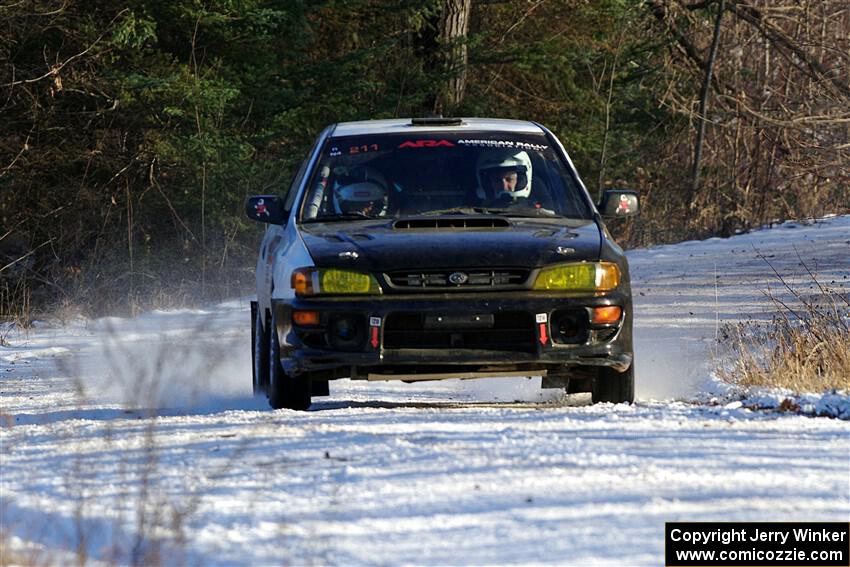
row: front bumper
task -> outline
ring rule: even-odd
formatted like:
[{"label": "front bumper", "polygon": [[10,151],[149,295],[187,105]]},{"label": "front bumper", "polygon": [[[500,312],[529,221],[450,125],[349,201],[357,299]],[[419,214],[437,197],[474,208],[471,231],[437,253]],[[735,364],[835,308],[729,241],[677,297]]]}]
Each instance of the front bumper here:
[{"label": "front bumper", "polygon": [[[293,375],[316,371],[326,378],[364,378],[377,375],[450,374],[461,372],[548,371],[553,374],[572,366],[607,366],[623,372],[631,365],[633,356],[631,299],[627,289],[604,294],[562,295],[526,291],[483,294],[391,295],[336,298],[332,297],[297,298],[292,301],[273,301],[281,348],[281,362],[287,373]],[[616,324],[593,325],[590,321],[590,308],[615,305],[622,307],[623,315]],[[302,326],[293,323],[292,310],[316,311],[319,316],[319,324]]]}]

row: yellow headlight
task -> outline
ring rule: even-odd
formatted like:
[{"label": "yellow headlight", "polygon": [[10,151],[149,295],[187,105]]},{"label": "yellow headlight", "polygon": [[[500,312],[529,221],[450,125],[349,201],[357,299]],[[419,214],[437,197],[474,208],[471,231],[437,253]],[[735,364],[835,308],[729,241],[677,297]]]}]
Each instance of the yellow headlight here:
[{"label": "yellow headlight", "polygon": [[372,275],[345,270],[335,269],[319,270],[319,287],[321,293],[332,294],[377,294],[381,292],[380,287],[377,281]]},{"label": "yellow headlight", "polygon": [[311,268],[299,268],[293,271],[292,278],[292,286],[297,295],[338,294],[342,295],[349,294],[381,294],[382,290],[375,277],[369,274],[339,269],[319,269]]},{"label": "yellow headlight", "polygon": [[533,289],[538,290],[598,291],[607,291],[615,289],[619,284],[620,274],[617,265],[609,262],[600,262],[598,263],[587,263],[567,264],[548,267],[541,270],[534,283]]}]

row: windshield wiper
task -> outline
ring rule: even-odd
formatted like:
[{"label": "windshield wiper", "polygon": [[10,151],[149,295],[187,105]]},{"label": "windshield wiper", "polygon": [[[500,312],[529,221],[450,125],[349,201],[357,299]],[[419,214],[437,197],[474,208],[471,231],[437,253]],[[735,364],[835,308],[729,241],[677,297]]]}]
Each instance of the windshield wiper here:
[{"label": "windshield wiper", "polygon": [[349,212],[347,213],[343,213],[332,215],[323,215],[315,217],[311,219],[302,219],[302,222],[308,223],[309,222],[330,222],[356,220],[369,220],[379,218],[360,212]]},{"label": "windshield wiper", "polygon": [[447,214],[490,214],[502,216],[528,217],[532,218],[543,217],[563,217],[563,215],[559,215],[547,209],[523,208],[499,208],[477,207],[457,207],[441,210],[427,211],[419,214],[425,216]]},{"label": "windshield wiper", "polygon": [[482,208],[481,211],[485,213],[503,216],[528,217],[532,218],[543,217],[564,217],[560,215],[550,210],[541,208],[540,209],[534,208]]},{"label": "windshield wiper", "polygon": [[426,211],[418,214],[425,216],[444,214],[481,214],[487,211],[486,209],[479,207],[456,207],[446,209]]}]

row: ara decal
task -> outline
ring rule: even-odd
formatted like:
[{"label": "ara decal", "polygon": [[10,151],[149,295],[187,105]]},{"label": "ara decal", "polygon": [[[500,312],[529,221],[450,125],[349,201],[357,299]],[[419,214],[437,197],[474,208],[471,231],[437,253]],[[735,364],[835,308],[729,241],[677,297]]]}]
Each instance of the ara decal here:
[{"label": "ara decal", "polygon": [[424,148],[447,147],[453,147],[456,145],[447,140],[408,140],[399,145],[398,148]]}]

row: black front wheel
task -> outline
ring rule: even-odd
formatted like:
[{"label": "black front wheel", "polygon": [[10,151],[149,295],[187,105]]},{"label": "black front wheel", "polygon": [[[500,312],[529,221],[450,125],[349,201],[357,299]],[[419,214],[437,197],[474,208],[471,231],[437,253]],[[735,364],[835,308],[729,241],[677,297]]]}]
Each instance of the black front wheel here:
[{"label": "black front wheel", "polygon": [[267,391],[269,403],[272,408],[277,409],[307,410],[311,404],[311,382],[309,376],[305,374],[294,376],[290,376],[285,373],[280,361],[280,347],[276,325],[272,316],[268,331],[268,345],[269,359],[268,386]]},{"label": "black front wheel", "polygon": [[606,402],[615,403],[627,403],[631,404],[634,400],[634,363],[624,372],[617,372],[614,368],[600,367],[597,376],[593,378],[592,387],[592,403]]}]

